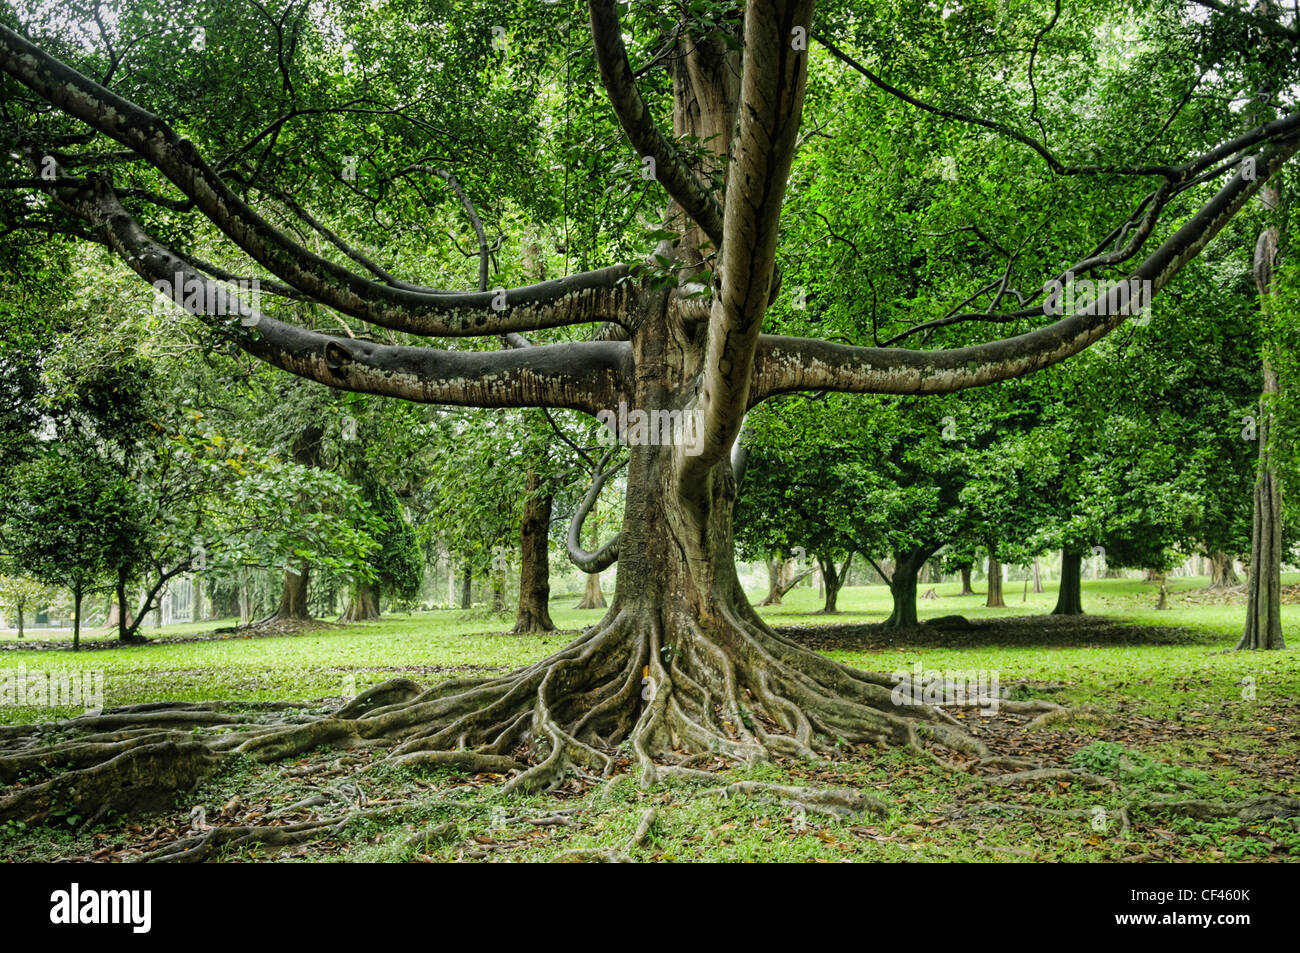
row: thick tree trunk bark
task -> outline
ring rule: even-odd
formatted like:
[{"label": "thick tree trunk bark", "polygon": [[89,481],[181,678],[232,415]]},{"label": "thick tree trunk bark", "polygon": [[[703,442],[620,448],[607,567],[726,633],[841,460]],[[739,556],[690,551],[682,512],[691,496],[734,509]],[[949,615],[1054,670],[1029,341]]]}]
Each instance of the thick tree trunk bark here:
[{"label": "thick tree trunk bark", "polygon": [[971,585],[972,566],[967,565],[960,567],[960,573],[962,588],[960,594],[962,596],[967,596],[976,595]]},{"label": "thick tree trunk bark", "polygon": [[1063,551],[1061,577],[1056,606],[1053,610],[1052,615],[1084,615],[1081,604],[1082,554]]},{"label": "thick tree trunk bark", "polygon": [[340,618],[340,622],[349,623],[376,621],[380,620],[380,590],[377,585],[361,582],[354,585],[350,598],[348,607]]},{"label": "thick tree trunk bark", "polygon": [[1003,595],[1002,565],[995,556],[989,555],[988,562],[987,597],[986,602],[986,607],[1005,607]]},{"label": "thick tree trunk bark", "polygon": [[310,566],[304,559],[299,565],[298,572],[286,570],[282,587],[281,598],[275,618],[283,619],[306,620],[311,618],[308,603]]},{"label": "thick tree trunk bark", "polygon": [[516,635],[555,631],[555,626],[549,615],[549,530],[554,497],[540,492],[540,481],[535,472],[530,470],[527,475],[527,493],[520,526],[521,553],[520,591],[516,621],[513,631]]},{"label": "thick tree trunk bark", "polygon": [[893,606],[891,614],[883,625],[888,628],[908,628],[919,624],[917,609],[917,593],[920,567],[924,565],[928,553],[922,550],[895,553],[894,568],[889,582]]}]

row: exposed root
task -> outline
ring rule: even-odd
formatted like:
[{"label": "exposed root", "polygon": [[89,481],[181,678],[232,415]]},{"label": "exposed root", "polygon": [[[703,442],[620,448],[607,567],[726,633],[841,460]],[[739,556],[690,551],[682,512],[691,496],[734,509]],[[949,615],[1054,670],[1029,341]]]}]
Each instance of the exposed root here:
[{"label": "exposed root", "polygon": [[552,860],[557,863],[632,863],[632,859],[625,854],[610,848],[575,848],[560,853]]},{"label": "exposed root", "polygon": [[[16,785],[0,797],[0,820],[42,821],[54,814],[96,819],[106,812],[170,807],[179,793],[241,756],[269,764],[323,747],[383,752],[372,765],[442,767],[508,776],[502,793],[551,791],[573,777],[600,784],[606,796],[631,764],[645,786],[667,777],[718,783],[716,774],[697,765],[748,764],[779,758],[814,760],[833,757],[847,745],[900,746],[935,757],[935,746],[977,759],[990,759],[989,749],[939,706],[895,702],[896,677],[856,671],[775,633],[743,604],[701,620],[662,606],[623,605],[556,654],[504,676],[450,679],[426,689],[400,678],[370,688],[330,717],[309,713],[298,706],[168,703],[121,708],[50,726],[23,726],[0,732],[0,783]],[[215,828],[166,849],[152,859],[205,859],[216,851],[258,844],[280,847],[327,835],[355,813],[337,821],[306,821],[267,828]],[[809,789],[738,781],[724,793],[773,799],[810,812],[840,817],[885,812],[883,803],[859,791]],[[284,810],[284,815],[349,798],[323,791]],[[343,773],[346,754],[335,769],[304,768],[312,776]],[[908,699],[920,698],[923,686],[904,685]],[[652,818],[633,842],[645,841]]]},{"label": "exposed root", "polygon": [[1130,805],[1131,809],[1153,813],[1174,814],[1200,820],[1212,820],[1232,817],[1244,823],[1252,823],[1267,819],[1300,817],[1300,799],[1279,795],[1271,794],[1236,802],[1197,800],[1167,801],[1150,801]]},{"label": "exposed root", "polygon": [[708,793],[724,793],[729,796],[746,795],[771,803],[778,803],[796,810],[838,818],[860,818],[870,814],[880,817],[887,816],[889,808],[885,803],[874,797],[856,789],[826,789],[770,784],[752,781],[740,781]]},{"label": "exposed root", "polygon": [[983,777],[980,780],[992,785],[1007,787],[1046,781],[1051,782],[1078,782],[1091,787],[1114,789],[1117,785],[1115,781],[1103,776],[1065,768],[1038,768],[1007,774]]}]

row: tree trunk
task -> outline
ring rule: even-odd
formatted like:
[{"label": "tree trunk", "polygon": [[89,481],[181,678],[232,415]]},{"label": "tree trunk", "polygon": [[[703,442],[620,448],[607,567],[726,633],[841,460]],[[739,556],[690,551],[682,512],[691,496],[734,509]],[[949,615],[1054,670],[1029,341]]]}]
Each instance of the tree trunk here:
[{"label": "tree trunk", "polygon": [[837,605],[837,599],[844,582],[847,571],[852,560],[852,554],[849,555],[842,568],[837,570],[833,557],[817,557],[824,585],[825,598],[823,608],[818,611],[822,614],[834,614],[838,612]]},{"label": "tree trunk", "polygon": [[884,623],[886,628],[897,629],[913,627],[919,624],[917,609],[917,593],[920,569],[930,554],[924,549],[895,553],[894,566],[889,582],[893,606],[891,614]]},{"label": "tree trunk", "polygon": [[599,573],[586,573],[583,599],[575,608],[580,609],[590,609],[607,608],[607,603],[602,591]]},{"label": "tree trunk", "polygon": [[972,565],[960,566],[960,572],[962,588],[960,594],[962,596],[970,596],[975,594],[971,585]]},{"label": "tree trunk", "polygon": [[79,644],[81,624],[81,614],[84,589],[80,584],[73,586],[74,604],[74,610],[73,625],[74,629],[73,648],[74,652],[79,650]]},{"label": "tree trunk", "polygon": [[513,631],[516,635],[555,631],[555,626],[549,615],[549,532],[553,500],[552,496],[541,492],[541,482],[535,471],[529,470],[527,476],[527,492],[520,525],[521,547],[520,591],[516,622]]},{"label": "tree trunk", "polygon": [[1063,551],[1061,576],[1056,607],[1052,611],[1052,615],[1084,615],[1081,604],[1082,554]]},{"label": "tree trunk", "polygon": [[1003,595],[1002,565],[994,555],[990,554],[988,562],[987,596],[986,607],[1005,607]]},{"label": "tree trunk", "polygon": [[17,639],[20,640],[24,638],[24,623],[25,599],[20,596],[17,600],[16,604],[17,618]]},{"label": "tree trunk", "polygon": [[785,560],[780,559],[767,559],[765,563],[769,584],[767,595],[758,603],[759,606],[778,605],[782,604],[784,591],[782,586],[784,575]]},{"label": "tree trunk", "polygon": [[191,622],[196,623],[201,622],[203,618],[202,605],[203,596],[202,577],[195,575],[191,579],[192,589]]},{"label": "tree trunk", "polygon": [[[1238,649],[1280,649],[1285,647],[1280,619],[1282,546],[1281,487],[1271,456],[1271,401],[1279,390],[1278,378],[1268,357],[1267,342],[1263,366],[1263,390],[1257,434],[1259,445],[1259,464],[1253,498],[1253,515],[1250,562],[1247,590],[1247,615],[1242,637],[1237,645]],[[1279,249],[1279,229],[1270,225],[1259,234],[1254,255],[1254,275],[1266,324],[1274,306],[1272,280]],[[1271,182],[1261,190],[1260,197],[1266,210],[1275,213],[1280,203],[1280,187]]]},{"label": "tree trunk", "polygon": [[308,604],[310,567],[308,561],[304,560],[299,563],[299,569],[296,573],[292,570],[286,570],[282,587],[281,598],[275,619],[307,620],[311,618]]},{"label": "tree trunk", "polygon": [[[307,620],[311,618],[308,602],[309,592],[310,566],[306,560],[301,560],[299,573],[285,572],[280,603],[275,618],[280,619]],[[292,451],[295,463],[305,467],[318,468],[322,465],[321,454],[321,444],[324,434],[324,429],[315,424],[303,428],[295,438]]]},{"label": "tree trunk", "polygon": [[1040,594],[1044,591],[1041,576],[1039,563],[1036,557],[1032,563],[1032,570],[1033,590],[1035,594]]},{"label": "tree trunk", "polygon": [[503,570],[492,569],[489,573],[489,580],[492,598],[490,611],[494,614],[506,612],[505,593],[506,587],[505,578]]},{"label": "tree trunk", "polygon": [[353,587],[348,607],[340,618],[339,622],[348,623],[375,621],[380,620],[380,590],[377,585],[360,581]]},{"label": "tree trunk", "polygon": [[1211,578],[1209,588],[1217,590],[1228,588],[1239,585],[1241,581],[1235,570],[1233,557],[1221,551],[1216,550],[1210,553],[1209,558],[1210,574]]},{"label": "tree trunk", "polygon": [[460,600],[461,608],[466,610],[472,608],[472,569],[468,563],[463,567],[462,574],[461,596]]}]

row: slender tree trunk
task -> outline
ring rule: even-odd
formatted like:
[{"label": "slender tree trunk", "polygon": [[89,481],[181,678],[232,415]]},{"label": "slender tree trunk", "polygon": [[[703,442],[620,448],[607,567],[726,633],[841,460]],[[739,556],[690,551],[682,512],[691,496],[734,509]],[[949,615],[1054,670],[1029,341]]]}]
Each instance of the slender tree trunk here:
[{"label": "slender tree trunk", "polygon": [[[309,597],[310,567],[306,560],[301,560],[297,574],[287,570],[284,577],[280,604],[276,614],[277,619],[310,620]],[[321,456],[321,441],[324,435],[324,429],[315,424],[303,428],[295,439],[293,446],[294,461],[300,466],[318,468],[322,465]]]},{"label": "slender tree trunk", "polygon": [[505,592],[506,587],[504,571],[492,569],[489,574],[489,579],[492,597],[491,608],[493,614],[506,612]]},{"label": "slender tree trunk", "polygon": [[[602,608],[607,608],[607,603],[601,588],[600,577],[599,573],[587,573],[585,581],[585,586],[583,598],[575,608],[583,610]],[[591,527],[591,541],[593,545],[598,545],[599,531],[597,517],[599,506],[599,500],[593,506],[588,517],[588,522]]]},{"label": "slender tree trunk", "polygon": [[962,596],[970,596],[975,594],[971,585],[972,565],[960,566],[960,573],[962,588],[960,594]]},{"label": "slender tree trunk", "polygon": [[1035,594],[1040,594],[1044,591],[1041,576],[1039,562],[1036,557],[1032,563],[1032,570],[1033,590]]},{"label": "slender tree trunk", "polygon": [[17,617],[17,639],[21,640],[24,636],[24,623],[25,599],[19,597],[16,603]]},{"label": "slender tree trunk", "polygon": [[1002,565],[994,555],[990,554],[988,562],[987,596],[986,607],[1005,607],[1003,595]]},{"label": "slender tree trunk", "polygon": [[1061,575],[1057,604],[1052,613],[1054,615],[1084,615],[1081,603],[1082,554],[1063,551]]},{"label": "slender tree trunk", "polygon": [[[1285,647],[1281,623],[1282,504],[1280,483],[1271,457],[1271,402],[1279,391],[1278,378],[1268,357],[1270,342],[1266,340],[1263,367],[1263,390],[1257,434],[1259,445],[1259,464],[1253,498],[1253,517],[1250,562],[1247,586],[1247,612],[1245,626],[1237,649],[1280,649]],[[1254,276],[1266,325],[1274,307],[1272,281],[1279,248],[1279,229],[1271,225],[1262,231],[1257,241],[1254,258]],[[1271,182],[1261,190],[1260,197],[1267,211],[1274,212],[1280,203],[1280,188]]]},{"label": "slender tree trunk", "polygon": [[844,579],[852,559],[850,554],[841,570],[837,570],[833,557],[817,557],[824,583],[825,598],[823,607],[819,612],[823,614],[838,613],[837,604],[838,595],[844,583]]},{"label": "slender tree trunk", "polygon": [[520,592],[516,622],[513,630],[517,635],[554,631],[555,626],[549,615],[549,532],[553,500],[552,495],[541,493],[541,482],[534,470],[527,473],[527,492],[520,526],[521,548]]},{"label": "slender tree trunk", "polygon": [[82,604],[84,591],[84,587],[79,584],[73,587],[74,603],[74,631],[73,648],[74,652],[79,650],[79,643],[80,637]]},{"label": "slender tree trunk", "polygon": [[462,570],[462,578],[460,604],[462,609],[468,609],[472,607],[472,570],[470,565],[466,564]]},{"label": "slender tree trunk", "polygon": [[203,618],[202,605],[203,596],[202,577],[194,575],[191,581],[192,589],[191,622],[196,623],[200,622]]}]

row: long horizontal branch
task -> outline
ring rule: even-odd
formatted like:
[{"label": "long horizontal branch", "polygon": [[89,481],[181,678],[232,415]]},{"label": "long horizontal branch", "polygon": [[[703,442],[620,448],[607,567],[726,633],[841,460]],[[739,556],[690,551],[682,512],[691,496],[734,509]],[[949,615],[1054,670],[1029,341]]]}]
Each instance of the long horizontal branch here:
[{"label": "long horizontal branch", "polygon": [[250,208],[205,161],[191,142],[180,137],[159,117],[102,86],[43,51],[7,27],[0,25],[0,69],[64,112],[133,150],[164,174],[225,235],[271,273],[308,296],[340,312],[381,327],[426,336],[484,336],[541,329],[602,320],[622,308],[633,291],[625,264],[520,288],[483,292],[431,292],[391,286],[363,277],[300,246]]},{"label": "long horizontal branch", "polygon": [[[759,340],[750,405],[779,394],[805,390],[896,394],[947,393],[1023,376],[1076,355],[1130,318],[1126,308],[1116,308],[1112,313],[1086,307],[1043,328],[990,343],[934,351],[849,346],[822,340],[762,335]],[[1128,279],[1148,283],[1152,295],[1161,291],[1186,264],[1198,255],[1222,228],[1300,148],[1300,131],[1293,129],[1288,136],[1260,151],[1253,177],[1243,168],[1177,231],[1149,255],[1130,275]]]},{"label": "long horizontal branch", "polygon": [[[417,402],[490,408],[521,407],[568,408],[593,414],[624,399],[631,345],[618,342],[578,342],[490,352],[450,351],[421,347],[393,346],[323,334],[278,321],[229,293],[218,294],[218,286],[185,260],[152,238],[118,201],[106,176],[94,175],[85,186],[54,194],[60,205],[84,218],[108,245],[144,280],[203,289],[205,307],[192,309],[195,316],[235,342],[246,353],[289,372],[338,389],[389,396]],[[227,301],[222,309],[206,307],[206,302]]]}]

